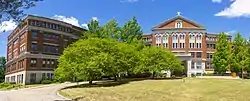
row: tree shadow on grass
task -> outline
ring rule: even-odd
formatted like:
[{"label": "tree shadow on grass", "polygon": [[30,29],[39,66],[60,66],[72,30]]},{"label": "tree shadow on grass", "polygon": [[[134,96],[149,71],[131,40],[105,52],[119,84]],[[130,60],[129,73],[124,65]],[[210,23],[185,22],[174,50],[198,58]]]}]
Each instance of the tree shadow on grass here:
[{"label": "tree shadow on grass", "polygon": [[141,81],[146,80],[172,80],[183,79],[181,78],[123,78],[117,81],[111,80],[107,80],[103,81],[95,82],[91,85],[87,83],[88,84],[84,84],[68,87],[63,89],[74,88],[85,88],[100,87],[111,87],[118,86],[130,83],[131,82]]}]

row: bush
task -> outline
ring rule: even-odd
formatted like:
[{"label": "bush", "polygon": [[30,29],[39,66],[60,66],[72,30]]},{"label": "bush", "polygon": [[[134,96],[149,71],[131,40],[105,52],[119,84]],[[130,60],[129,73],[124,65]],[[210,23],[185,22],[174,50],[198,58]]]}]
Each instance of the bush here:
[{"label": "bush", "polygon": [[0,89],[2,90],[6,90],[20,87],[23,85],[19,84],[16,84],[4,83],[0,83]]},{"label": "bush", "polygon": [[42,84],[51,84],[53,82],[50,80],[44,79],[46,80],[42,80],[41,83]]}]

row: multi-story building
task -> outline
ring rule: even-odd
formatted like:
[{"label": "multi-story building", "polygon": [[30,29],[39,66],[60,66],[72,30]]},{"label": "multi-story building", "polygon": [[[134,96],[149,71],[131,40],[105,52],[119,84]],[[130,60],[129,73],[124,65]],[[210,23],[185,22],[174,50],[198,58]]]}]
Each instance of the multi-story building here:
[{"label": "multi-story building", "polygon": [[[183,64],[185,68],[185,73],[187,73],[187,76],[196,75],[201,75],[206,72],[213,72],[212,64],[212,58],[215,51],[216,45],[215,46],[217,39],[218,41],[218,33],[212,33],[206,32],[206,28],[203,26],[178,14],[178,15],[174,17],[159,24],[152,28],[152,33],[143,36],[143,40],[147,42],[148,45],[167,48],[168,49],[174,53],[177,57],[183,61]],[[232,36],[228,35],[228,40],[231,41],[231,37]]]},{"label": "multi-story building", "polygon": [[43,17],[28,15],[8,37],[7,50],[7,58],[6,69],[5,82],[13,82],[25,84],[34,83],[38,83],[42,81],[40,80],[47,79],[52,79],[54,75],[53,72],[57,65],[57,60],[62,53],[63,50],[66,46],[80,38],[82,31],[86,31],[79,27],[60,21]]}]

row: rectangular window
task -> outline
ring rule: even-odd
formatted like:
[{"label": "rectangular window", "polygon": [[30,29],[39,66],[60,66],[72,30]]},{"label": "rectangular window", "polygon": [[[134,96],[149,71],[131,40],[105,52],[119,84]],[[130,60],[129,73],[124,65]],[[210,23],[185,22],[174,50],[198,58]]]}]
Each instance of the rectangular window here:
[{"label": "rectangular window", "polygon": [[196,62],[196,69],[202,69],[202,63],[200,62]]},{"label": "rectangular window", "polygon": [[200,42],[199,44],[199,48],[202,48],[202,44]]},{"label": "rectangular window", "polygon": [[32,31],[31,34],[32,37],[34,38],[38,37],[38,32],[36,31]]},{"label": "rectangular window", "polygon": [[36,67],[37,63],[37,59],[31,59],[30,61],[31,67]]},{"label": "rectangular window", "polygon": [[38,51],[38,48],[36,43],[32,43],[31,46],[32,51]]},{"label": "rectangular window", "polygon": [[46,79],[46,74],[44,73],[42,73],[42,80]]},{"label": "rectangular window", "polygon": [[14,46],[16,46],[18,44],[18,40],[17,38],[14,42]]},{"label": "rectangular window", "polygon": [[180,47],[181,49],[183,44],[181,43],[180,43]]},{"label": "rectangular window", "polygon": [[201,52],[196,52],[196,58],[201,58],[202,54]]},{"label": "rectangular window", "polygon": [[23,40],[25,37],[25,33],[24,33],[20,36],[20,40]]},{"label": "rectangular window", "polygon": [[194,57],[194,52],[191,52],[191,57],[194,58],[195,56]]},{"label": "rectangular window", "polygon": [[194,62],[192,60],[191,65],[191,69],[195,69]]},{"label": "rectangular window", "polygon": [[43,67],[46,67],[46,60],[43,60],[42,63]]}]

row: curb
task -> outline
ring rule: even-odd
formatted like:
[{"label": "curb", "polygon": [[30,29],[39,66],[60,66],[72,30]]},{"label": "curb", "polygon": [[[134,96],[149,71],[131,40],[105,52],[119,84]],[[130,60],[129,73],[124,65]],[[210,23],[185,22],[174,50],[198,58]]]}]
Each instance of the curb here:
[{"label": "curb", "polygon": [[63,89],[65,88],[63,88],[59,89],[56,93],[56,95],[64,99],[65,100],[54,100],[57,101],[75,101],[73,99],[67,98],[63,96],[58,92]]}]

